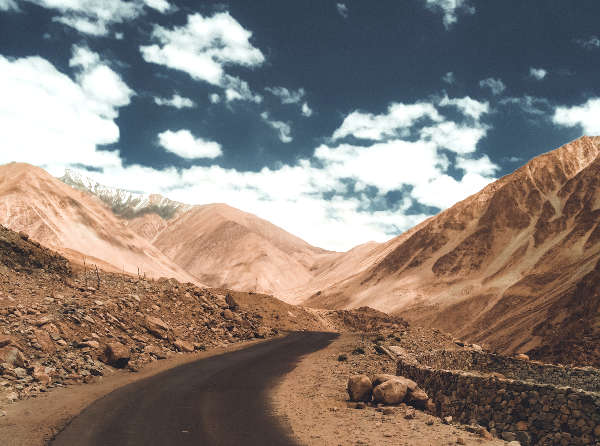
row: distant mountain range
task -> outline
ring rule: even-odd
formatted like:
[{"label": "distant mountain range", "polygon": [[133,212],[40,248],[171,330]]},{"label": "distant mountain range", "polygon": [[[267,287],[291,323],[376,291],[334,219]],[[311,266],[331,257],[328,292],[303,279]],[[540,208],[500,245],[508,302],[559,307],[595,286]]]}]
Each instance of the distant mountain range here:
[{"label": "distant mountain range", "polygon": [[135,273],[140,265],[151,276],[171,276],[200,284],[269,293],[292,303],[331,308],[370,306],[380,310],[397,313],[414,322],[438,327],[470,340],[483,343],[506,352],[527,352],[541,358],[600,364],[600,187],[600,137],[584,137],[532,160],[518,170],[386,243],[367,243],[342,254],[317,248],[260,218],[222,204],[195,206],[174,202],[158,195],[145,195],[102,186],[75,171],[67,171],[59,181],[40,169],[25,164],[0,165],[0,224],[29,233],[31,237],[80,262],[82,255],[95,259],[105,267]]}]

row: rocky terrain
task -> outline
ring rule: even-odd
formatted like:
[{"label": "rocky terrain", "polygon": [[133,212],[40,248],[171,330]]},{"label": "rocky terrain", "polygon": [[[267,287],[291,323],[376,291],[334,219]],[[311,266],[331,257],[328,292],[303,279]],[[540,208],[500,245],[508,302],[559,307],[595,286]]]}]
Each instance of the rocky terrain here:
[{"label": "rocky terrain", "polygon": [[172,356],[179,352],[190,352],[221,347],[251,339],[263,339],[288,330],[328,330],[332,327],[349,331],[356,331],[371,327],[397,326],[405,321],[370,309],[320,312],[289,305],[270,296],[236,292],[220,289],[199,288],[191,283],[180,283],[173,279],[152,280],[147,278],[106,272],[88,263],[85,268],[70,263],[67,259],[29,239],[25,233],[16,233],[0,225],[0,405],[66,385],[93,381],[118,369],[137,371],[147,363]]}]

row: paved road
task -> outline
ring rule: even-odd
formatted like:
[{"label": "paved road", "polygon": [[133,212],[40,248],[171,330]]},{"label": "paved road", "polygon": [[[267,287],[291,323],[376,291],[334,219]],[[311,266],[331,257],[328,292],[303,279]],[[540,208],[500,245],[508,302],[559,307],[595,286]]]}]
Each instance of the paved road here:
[{"label": "paved road", "polygon": [[237,445],[295,445],[289,431],[270,412],[267,401],[267,394],[279,377],[290,371],[302,355],[324,348],[337,336],[329,333],[295,333],[286,337],[255,345],[248,348],[184,365],[121,388],[95,402],[69,424],[52,442],[51,446],[96,446]]}]

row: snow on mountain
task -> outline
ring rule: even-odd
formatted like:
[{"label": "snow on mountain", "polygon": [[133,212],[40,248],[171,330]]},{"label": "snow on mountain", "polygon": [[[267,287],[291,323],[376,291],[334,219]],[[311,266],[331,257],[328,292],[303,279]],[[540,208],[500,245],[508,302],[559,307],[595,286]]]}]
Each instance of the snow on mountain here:
[{"label": "snow on mountain", "polygon": [[115,214],[128,219],[134,218],[149,213],[155,213],[166,219],[170,219],[174,217],[176,213],[188,211],[192,206],[171,200],[158,194],[146,194],[105,186],[101,184],[79,171],[72,169],[66,169],[64,175],[58,179],[66,184],[77,189],[91,193],[109,206]]}]

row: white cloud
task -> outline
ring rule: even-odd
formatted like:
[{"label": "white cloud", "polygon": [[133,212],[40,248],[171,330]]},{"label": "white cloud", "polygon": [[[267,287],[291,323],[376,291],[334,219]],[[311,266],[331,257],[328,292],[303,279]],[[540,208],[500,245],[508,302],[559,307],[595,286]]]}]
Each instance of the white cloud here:
[{"label": "white cloud", "polygon": [[284,87],[266,87],[265,90],[276,96],[280,98],[281,102],[284,104],[290,104],[299,103],[305,95],[305,89],[301,88],[297,90],[291,90]]},{"label": "white cloud", "polygon": [[553,122],[562,126],[571,127],[579,126],[583,130],[584,134],[596,136],[596,135],[600,135],[600,98],[591,98],[585,104],[570,107],[566,106],[557,107],[553,116]]},{"label": "white cloud", "polygon": [[196,104],[190,98],[183,97],[178,94],[174,94],[171,98],[154,97],[154,101],[157,105],[174,107],[178,109],[187,108],[193,108]]},{"label": "white cloud", "polygon": [[312,116],[313,112],[313,111],[305,101],[302,105],[301,110],[302,115],[306,117],[308,117]]},{"label": "white cloud", "polygon": [[11,11],[11,10],[15,11],[19,11],[18,5],[17,4],[15,0],[0,0],[0,11]]},{"label": "white cloud", "polygon": [[529,76],[537,80],[543,80],[546,76],[548,71],[542,68],[537,68],[531,67],[529,71]]},{"label": "white cloud", "polygon": [[145,61],[161,65],[185,72],[195,79],[223,88],[227,101],[238,100],[262,101],[261,97],[252,93],[247,83],[225,72],[226,66],[237,65],[247,67],[256,67],[261,65],[265,59],[261,51],[250,43],[252,33],[244,28],[227,12],[221,12],[207,18],[198,13],[188,16],[186,25],[169,29],[156,24],[151,37],[158,43],[139,47]]},{"label": "white cloud", "polygon": [[267,111],[261,113],[261,117],[265,123],[266,123],[271,127],[278,131],[279,139],[284,143],[290,143],[293,139],[291,136],[291,129],[290,125],[284,122],[271,119]]},{"label": "white cloud", "polygon": [[591,36],[591,37],[584,39],[580,39],[576,41],[579,45],[586,49],[590,50],[593,49],[600,48],[600,39],[596,36]]},{"label": "white cloud", "polygon": [[447,72],[442,78],[442,80],[446,83],[450,84],[454,84],[455,82],[455,76],[453,72]]},{"label": "white cloud", "polygon": [[208,158],[212,159],[222,155],[221,145],[216,142],[194,137],[189,130],[184,129],[175,131],[169,130],[159,133],[158,138],[159,144],[166,150],[183,158],[190,159]]},{"label": "white cloud", "polygon": [[487,155],[484,155],[479,158],[468,158],[461,156],[457,157],[456,167],[463,170],[467,173],[475,174],[483,176],[488,177],[495,175],[498,171],[500,169],[498,165],[494,164]]},{"label": "white cloud", "polygon": [[220,102],[221,100],[221,96],[220,98],[219,94],[213,93],[209,95],[209,99],[211,103],[216,104]]},{"label": "white cloud", "polygon": [[160,12],[161,13],[165,13],[171,10],[172,5],[167,1],[165,0],[144,0],[144,2],[147,6]]},{"label": "white cloud", "polygon": [[422,139],[434,142],[438,147],[447,149],[456,153],[461,154],[472,153],[476,151],[476,147],[478,143],[487,133],[487,127],[479,124],[473,126],[461,125],[451,121],[445,121],[430,127],[421,128],[420,134]]},{"label": "white cloud", "polygon": [[83,33],[94,35],[108,35],[110,25],[133,20],[141,14],[143,9],[143,4],[138,1],[129,2],[122,0],[27,0],[40,6],[59,11],[61,15],[53,19],[74,28]]},{"label": "white cloud", "polygon": [[107,116],[117,116],[115,109],[129,104],[131,97],[134,93],[110,67],[101,62],[99,55],[90,51],[87,47],[73,46],[73,55],[69,62],[69,66],[79,68],[79,72],[76,76],[79,84],[88,97],[94,100],[97,105],[99,112]]},{"label": "white cloud", "polygon": [[348,16],[348,7],[343,3],[337,3],[336,6],[336,8],[338,12],[343,18],[347,18]]},{"label": "white cloud", "polygon": [[482,114],[486,114],[489,113],[489,102],[480,102],[471,98],[468,96],[461,98],[455,98],[451,99],[446,95],[439,103],[440,106],[454,106],[458,108],[465,116],[468,116],[476,120],[479,120]]},{"label": "white cloud", "polygon": [[497,78],[486,78],[488,79],[480,80],[479,84],[481,88],[489,88],[494,95],[501,94],[506,88],[505,84],[503,83],[501,79]]},{"label": "white cloud", "polygon": [[120,160],[117,151],[98,150],[99,146],[116,143],[119,139],[119,129],[114,120],[118,115],[118,108],[128,104],[132,92],[112,70],[101,61],[99,56],[81,47],[75,47],[72,62],[81,70],[75,80],[57,70],[51,63],[40,57],[29,57],[10,60],[0,55],[0,125],[2,136],[3,148],[0,152],[0,163],[18,161],[41,165],[56,173],[60,166],[80,163],[100,167],[119,164]]},{"label": "white cloud", "polygon": [[427,118],[433,121],[441,121],[442,119],[435,107],[431,103],[420,102],[413,104],[393,103],[389,105],[387,113],[378,115],[356,111],[349,114],[344,120],[341,126],[334,132],[332,137],[334,140],[343,138],[349,136],[353,136],[360,139],[381,140],[387,137],[406,136],[409,128],[414,125],[417,121]]},{"label": "white cloud", "polygon": [[[256,172],[222,168],[218,165],[160,169],[134,165],[124,166],[118,152],[102,150],[101,145],[118,143],[119,129],[114,121],[119,107],[127,101],[121,94],[96,95],[83,85],[86,76],[101,66],[108,67],[98,55],[83,47],[75,47],[71,63],[79,72],[75,79],[60,72],[49,62],[39,57],[10,60],[0,57],[0,121],[3,146],[0,155],[0,162],[23,161],[43,166],[59,176],[62,168],[79,163],[102,169],[89,174],[102,183],[132,190],[160,193],[174,199],[194,204],[224,202],[267,219],[316,245],[331,249],[343,250],[368,240],[384,241],[419,222],[430,215],[408,211],[414,205],[446,207],[476,191],[493,179],[494,165],[488,158],[473,154],[474,138],[465,137],[469,127],[483,138],[486,130],[472,118],[449,121],[439,112],[436,104],[418,103],[421,114],[406,106],[409,117],[396,117],[393,125],[381,126],[382,116],[367,114],[376,130],[370,132],[364,125],[359,130],[370,135],[390,135],[388,139],[363,146],[348,144],[318,146],[311,156],[291,164]],[[158,140],[166,149],[187,157],[218,156],[222,149],[217,143],[198,138],[186,129],[177,131],[167,130],[159,135]],[[467,141],[466,146],[454,147],[458,154],[454,167],[465,173],[454,178],[447,173],[452,163],[444,154],[447,138]],[[375,205],[385,198],[386,191],[404,191],[405,195],[391,208],[381,211]],[[397,128],[399,121],[410,132],[411,140],[403,140],[387,128]],[[349,184],[354,184],[353,196],[348,199]],[[112,87],[122,88],[117,81]]]},{"label": "white cloud", "polygon": [[427,8],[433,11],[443,13],[443,23],[446,29],[450,29],[458,20],[458,13],[461,12],[468,14],[475,14],[475,8],[469,5],[468,0],[425,0]]}]

